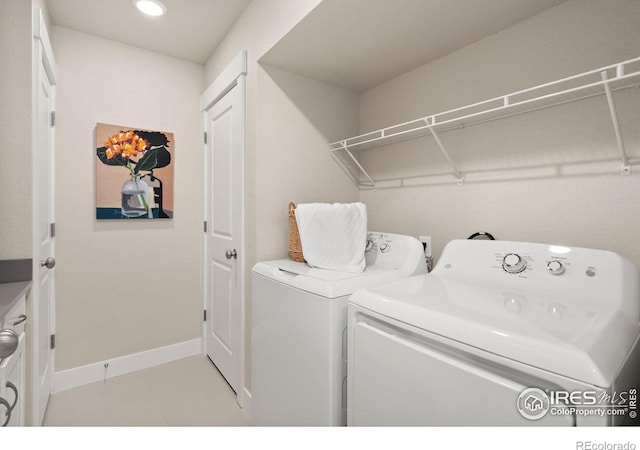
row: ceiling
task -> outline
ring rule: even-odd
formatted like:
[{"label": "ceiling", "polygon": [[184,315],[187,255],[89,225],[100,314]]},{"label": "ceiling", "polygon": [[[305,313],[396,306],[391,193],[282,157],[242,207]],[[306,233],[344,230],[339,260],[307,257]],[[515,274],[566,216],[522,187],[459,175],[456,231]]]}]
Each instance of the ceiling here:
[{"label": "ceiling", "polygon": [[[323,0],[260,60],[264,63],[360,92],[400,75],[506,28],[561,3],[566,0]],[[135,9],[132,0],[45,0],[53,24],[201,64],[206,62],[251,0],[161,0],[167,8],[167,15],[160,17],[147,17]]]},{"label": "ceiling", "polygon": [[261,59],[261,62],[359,92],[364,91],[524,20],[561,3],[566,0],[324,0]]},{"label": "ceiling", "polygon": [[46,0],[52,23],[56,25],[99,36],[108,39],[201,64],[205,63],[251,0],[161,0],[167,9],[166,15],[159,17],[149,17],[139,12],[134,6],[132,0]]}]

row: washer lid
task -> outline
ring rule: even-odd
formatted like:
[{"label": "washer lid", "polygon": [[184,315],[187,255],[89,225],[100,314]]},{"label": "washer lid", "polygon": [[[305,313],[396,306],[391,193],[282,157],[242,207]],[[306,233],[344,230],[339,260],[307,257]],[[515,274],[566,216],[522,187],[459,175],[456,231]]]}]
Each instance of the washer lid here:
[{"label": "washer lid", "polygon": [[640,333],[637,317],[624,313],[620,305],[585,296],[562,298],[530,292],[525,293],[489,284],[471,283],[431,274],[424,276],[416,276],[377,288],[358,291],[350,297],[350,302],[391,318],[501,356],[600,387],[609,388]]},{"label": "washer lid", "polygon": [[257,263],[253,268],[253,272],[290,286],[328,298],[334,298],[352,294],[355,290],[367,287],[371,287],[395,281],[402,277],[410,275],[396,267],[379,264],[368,266],[363,273],[357,274],[323,269],[313,268],[304,263],[284,259]]}]

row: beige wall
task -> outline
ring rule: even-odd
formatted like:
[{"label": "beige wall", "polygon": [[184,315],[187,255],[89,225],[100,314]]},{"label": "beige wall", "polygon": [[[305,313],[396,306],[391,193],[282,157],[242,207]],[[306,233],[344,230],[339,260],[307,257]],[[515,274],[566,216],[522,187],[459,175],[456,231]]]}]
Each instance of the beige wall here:
[{"label": "beige wall", "polygon": [[354,92],[275,68],[258,66],[258,93],[256,167],[255,178],[256,223],[259,230],[256,234],[257,250],[257,260],[287,258],[289,227],[287,208],[288,203],[333,202],[358,202],[358,192],[330,155],[329,144],[340,137],[354,133],[357,129],[358,95]]},{"label": "beige wall", "polygon": [[206,77],[206,84],[210,85],[242,48],[248,51],[248,62],[250,66],[254,65],[260,58],[304,17],[323,0],[258,0],[250,3],[241,15],[205,65]]},{"label": "beige wall", "polygon": [[285,257],[288,231],[287,206],[289,201],[300,202],[320,201],[335,202],[357,201],[358,192],[333,161],[328,151],[328,143],[344,134],[350,135],[357,130],[357,96],[352,92],[269,68],[262,68],[258,61],[269,49],[318,4],[320,0],[270,0],[251,2],[206,65],[206,84],[211,83],[241,49],[248,51],[246,155],[246,243],[245,268],[247,276],[246,291],[245,360],[247,387],[251,386],[251,337],[250,278],[251,268],[257,261]]},{"label": "beige wall", "polygon": [[[198,110],[199,97],[204,88],[204,68],[200,65],[142,50],[64,28],[54,27],[52,39],[58,66],[56,147],[57,264],[56,269],[56,371],[62,370],[198,338],[201,334],[202,300],[202,227],[203,183],[202,120]],[[95,220],[95,127],[98,122],[173,132],[175,139],[174,161],[175,195],[174,220]]]},{"label": "beige wall", "polygon": [[[450,239],[466,237],[478,230],[493,232],[498,239],[556,243],[613,250],[628,257],[640,267],[640,201],[640,168],[636,167],[634,176],[621,176],[613,132],[604,96],[571,106],[567,106],[445,134],[441,138],[461,167],[468,170],[486,170],[506,168],[498,175],[516,177],[510,181],[499,181],[497,177],[485,176],[484,182],[472,177],[463,185],[450,184],[361,192],[361,200],[368,205],[370,226],[377,229],[415,235],[432,235],[436,257]],[[360,102],[360,132],[367,131],[472,103],[638,56],[640,2],[632,0],[571,0],[546,12],[363,93]],[[381,179],[387,176],[433,174],[450,170],[432,140],[420,139],[396,147],[395,151],[375,150],[364,155],[363,159]],[[636,160],[640,155],[639,114],[640,94],[635,89],[616,95],[629,152]],[[580,164],[608,158],[604,165]],[[516,168],[537,166],[543,168],[520,172]]]},{"label": "beige wall", "polygon": [[31,75],[32,35],[31,2],[20,0],[0,0],[0,62],[3,68],[0,72],[0,137],[2,144],[2,164],[0,164],[0,210],[0,259],[32,258],[32,178]]}]

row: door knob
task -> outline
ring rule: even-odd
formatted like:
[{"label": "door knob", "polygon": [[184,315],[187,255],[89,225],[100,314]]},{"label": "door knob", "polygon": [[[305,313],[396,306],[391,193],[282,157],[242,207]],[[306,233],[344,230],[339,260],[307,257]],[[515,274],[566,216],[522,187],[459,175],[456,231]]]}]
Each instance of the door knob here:
[{"label": "door knob", "polygon": [[19,342],[19,338],[17,334],[14,330],[8,328],[0,330],[0,359],[9,357],[15,352],[18,346]]},{"label": "door knob", "polygon": [[234,250],[227,250],[225,253],[226,259],[232,259],[230,258],[237,259],[237,253],[236,249],[232,249]]},{"label": "door knob", "polygon": [[55,258],[51,257],[48,257],[46,260],[42,261],[41,262],[41,266],[44,267],[46,266],[49,269],[51,269],[55,267],[56,262]]}]

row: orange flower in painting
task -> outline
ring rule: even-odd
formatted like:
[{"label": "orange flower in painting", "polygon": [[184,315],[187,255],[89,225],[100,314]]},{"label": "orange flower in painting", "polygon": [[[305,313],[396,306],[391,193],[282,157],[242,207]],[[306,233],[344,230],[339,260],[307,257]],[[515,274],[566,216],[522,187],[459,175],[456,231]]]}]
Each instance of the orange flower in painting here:
[{"label": "orange flower in painting", "polygon": [[122,155],[122,157],[128,159],[144,152],[149,143],[130,130],[129,131],[117,133],[111,136],[105,141],[104,146],[107,148],[105,152],[107,159],[111,159],[117,155]]}]

